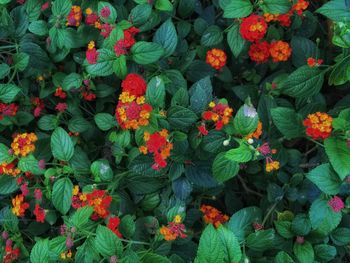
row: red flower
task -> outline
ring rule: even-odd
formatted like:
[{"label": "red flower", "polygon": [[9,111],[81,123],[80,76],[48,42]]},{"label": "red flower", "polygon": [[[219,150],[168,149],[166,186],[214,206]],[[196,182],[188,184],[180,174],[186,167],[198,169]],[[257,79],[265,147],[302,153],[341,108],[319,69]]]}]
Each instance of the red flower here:
[{"label": "red flower", "polygon": [[208,135],[208,130],[207,130],[205,125],[203,122],[198,128],[199,131],[201,135],[205,136]]},{"label": "red flower", "polygon": [[56,110],[60,112],[64,112],[67,108],[67,104],[65,103],[58,103],[55,108]]},{"label": "red flower", "polygon": [[309,67],[316,67],[320,66],[323,62],[323,60],[321,59],[317,59],[310,57],[307,59],[307,63]]},{"label": "red flower", "polygon": [[226,53],[223,50],[214,48],[210,50],[209,50],[206,55],[206,63],[210,65],[215,69],[218,70],[225,66],[226,65],[227,57]]},{"label": "red flower", "polygon": [[97,52],[96,48],[91,48],[93,49],[88,49],[86,52],[86,58],[89,64],[96,64],[98,59],[99,52]]},{"label": "red flower", "polygon": [[286,13],[288,14],[284,14],[278,15],[277,20],[279,21],[280,25],[287,27],[289,27],[291,24],[290,14]]},{"label": "red flower", "polygon": [[240,26],[240,32],[242,37],[247,40],[251,42],[253,42],[258,41],[264,37],[267,31],[267,24],[262,16],[261,16],[253,14],[248,17],[245,18],[244,17]]},{"label": "red flower", "polygon": [[109,211],[108,210],[109,206],[112,201],[112,197],[108,195],[105,194],[107,193],[103,190],[99,190],[97,189],[92,192],[93,193],[86,194],[87,205],[94,207],[94,212],[92,216],[92,220],[96,220],[99,218],[105,218],[109,215]]},{"label": "red flower", "polygon": [[274,62],[278,62],[287,61],[291,55],[292,53],[292,49],[287,42],[281,41],[275,41],[270,44],[270,54]]},{"label": "red flower", "polygon": [[36,221],[39,222],[44,223],[46,214],[45,210],[43,208],[42,209],[38,203],[37,205],[36,203],[35,208],[33,212],[36,217]]},{"label": "red flower", "polygon": [[109,216],[107,227],[111,230],[120,238],[122,238],[123,237],[121,233],[119,232],[118,227],[120,223],[120,218],[118,217],[111,216],[110,218]]},{"label": "red flower", "polygon": [[42,4],[41,9],[41,11],[44,11],[49,8],[50,4],[49,2],[44,2],[46,3]]},{"label": "red flower", "polygon": [[250,59],[258,63],[263,63],[267,62],[270,56],[270,54],[269,50],[270,46],[268,42],[266,41],[262,41],[264,42],[257,43],[253,43],[250,47],[249,52]]},{"label": "red flower", "polygon": [[303,123],[306,128],[306,134],[316,140],[319,139],[323,139],[323,140],[327,138],[331,135],[332,131],[332,124],[333,120],[331,116],[330,116],[326,113],[317,112],[313,114],[309,114],[307,118],[305,119]]},{"label": "red flower", "polygon": [[37,97],[32,98],[32,103],[35,107],[33,113],[33,114],[35,117],[39,117],[41,115],[41,111],[45,108],[44,101],[41,99]]},{"label": "red flower", "polygon": [[147,84],[145,80],[140,75],[133,73],[131,73],[126,76],[126,78],[122,81],[121,85],[123,93],[124,92],[129,92],[129,95],[133,95],[137,97],[142,96],[145,94],[147,88]]},{"label": "red flower", "polygon": [[97,14],[93,12],[94,13],[88,14],[85,18],[85,23],[88,25],[94,25],[96,21],[97,22],[99,19],[99,18]]},{"label": "red flower", "polygon": [[342,199],[337,196],[335,196],[335,197],[331,199],[328,203],[330,207],[331,207],[333,211],[337,213],[341,211],[344,207],[345,209],[344,201],[343,203]]},{"label": "red flower", "polygon": [[37,187],[34,191],[34,196],[36,200],[40,201],[42,198],[42,191],[38,188]]},{"label": "red flower", "polygon": [[106,23],[102,25],[101,28],[101,32],[100,34],[105,38],[107,38],[110,34],[113,29],[113,28],[110,24]]},{"label": "red flower", "polygon": [[55,91],[54,96],[58,97],[62,99],[65,99],[67,96],[66,91],[65,93],[61,87],[57,87]]},{"label": "red flower", "polygon": [[14,103],[9,104],[1,103],[0,104],[0,120],[3,119],[3,116],[7,116],[11,117],[15,116],[18,110],[18,106]]},{"label": "red flower", "polygon": [[139,29],[135,27],[132,27],[124,31],[124,38],[116,41],[116,45],[115,43],[114,48],[116,54],[118,57],[122,55],[127,53],[130,48],[136,43],[136,39],[135,41],[134,37],[139,31]]},{"label": "red flower", "polygon": [[100,15],[104,18],[108,18],[111,13],[111,12],[108,6],[104,6],[106,7],[103,7],[100,13]]}]

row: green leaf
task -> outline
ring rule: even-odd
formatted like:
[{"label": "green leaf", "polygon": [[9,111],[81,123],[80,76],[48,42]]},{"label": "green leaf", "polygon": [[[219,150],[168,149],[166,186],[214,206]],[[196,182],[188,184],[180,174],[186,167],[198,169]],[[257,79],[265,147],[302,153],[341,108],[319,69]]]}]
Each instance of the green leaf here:
[{"label": "green leaf", "polygon": [[56,209],[62,213],[62,214],[66,214],[69,210],[71,206],[72,198],[73,185],[70,179],[68,178],[61,178],[54,183],[52,194],[52,202]]},{"label": "green leaf", "polygon": [[346,1],[342,0],[334,0],[327,2],[318,9],[315,11],[327,17],[336,22],[350,22],[350,11],[348,7],[346,5]]},{"label": "green leaf", "polygon": [[38,122],[38,127],[42,130],[47,131],[54,130],[58,125],[58,119],[56,115],[48,114],[41,117]]},{"label": "green leaf", "polygon": [[239,168],[239,163],[235,161],[227,159],[224,151],[216,156],[215,161],[214,159],[212,170],[214,178],[219,182],[224,182],[232,178],[238,174]]},{"label": "green leaf", "polygon": [[91,128],[90,122],[86,120],[86,119],[81,116],[76,116],[72,118],[71,118],[68,123],[68,129],[73,132],[77,132],[82,133],[86,131],[90,128]]},{"label": "green leaf", "polygon": [[324,141],[325,150],[332,165],[334,170],[338,173],[339,177],[343,180],[350,174],[350,149],[345,141],[339,138],[330,137]]},{"label": "green leaf", "polygon": [[15,68],[19,70],[19,71],[23,71],[27,68],[29,61],[29,55],[25,53],[19,52],[21,53],[18,53],[14,54],[13,58],[15,66]]},{"label": "green leaf", "polygon": [[92,214],[94,210],[93,207],[89,206],[85,206],[85,207],[78,208],[71,218],[70,221],[73,227],[74,225],[78,230],[83,229],[84,229],[84,227],[89,221],[89,219]]},{"label": "green leaf", "polygon": [[171,20],[172,19],[168,19],[159,27],[155,33],[153,38],[153,42],[157,43],[163,47],[164,51],[164,52],[163,56],[166,57],[171,56],[175,51],[178,41],[177,33],[174,25]]},{"label": "green leaf", "polygon": [[292,6],[290,1],[288,0],[264,0],[263,2],[259,2],[260,6],[264,12],[264,13],[277,14],[283,14],[288,13]]},{"label": "green leaf", "polygon": [[246,235],[253,231],[252,224],[256,222],[260,222],[261,221],[262,213],[260,208],[256,207],[247,207],[238,211],[232,215],[228,223],[228,227],[235,235],[238,239],[239,242],[242,242],[245,238]]},{"label": "green leaf", "polygon": [[6,77],[10,72],[10,68],[7,64],[3,63],[1,63],[0,66],[0,80]]},{"label": "green leaf", "polygon": [[10,163],[14,158],[9,153],[9,148],[4,144],[0,143],[0,163]]},{"label": "green leaf", "polygon": [[165,11],[170,12],[173,10],[173,6],[169,0],[156,0],[155,4],[155,8],[161,11]]},{"label": "green leaf", "polygon": [[36,242],[31,251],[30,256],[30,261],[33,263],[45,263],[49,262],[49,243],[48,239],[44,239]]},{"label": "green leaf", "polygon": [[342,218],[342,213],[340,212],[334,212],[330,206],[327,200],[320,199],[316,199],[312,204],[310,208],[309,215],[311,223],[313,229],[316,229],[325,234],[328,234],[338,226]]},{"label": "green leaf", "polygon": [[63,90],[68,91],[72,89],[79,89],[82,84],[82,80],[83,80],[81,75],[76,73],[70,73],[70,74],[66,76],[63,80],[62,87]]},{"label": "green leaf", "polygon": [[146,92],[146,101],[156,108],[159,107],[164,107],[165,101],[165,95],[166,95],[165,91],[165,87],[163,79],[159,76],[156,76],[152,78],[148,84]]},{"label": "green leaf", "polygon": [[0,84],[0,101],[4,103],[11,103],[15,98],[19,92],[20,90],[16,85],[12,84]]},{"label": "green leaf", "polygon": [[99,129],[103,131],[107,131],[112,128],[116,126],[116,121],[115,117],[110,114],[106,113],[97,113],[94,118],[95,122]]},{"label": "green leaf", "polygon": [[292,231],[297,235],[302,236],[306,236],[311,230],[311,223],[307,215],[303,214],[297,214],[294,218],[292,222]]},{"label": "green leaf", "polygon": [[[151,253],[150,252],[146,254],[145,255],[142,260],[143,263],[156,263],[154,262],[161,263],[171,263],[171,261],[167,258],[163,256],[157,254]],[[130,263],[132,262],[127,262]]]},{"label": "green leaf", "polygon": [[196,114],[192,111],[191,110],[181,106],[173,106],[169,108],[167,116],[169,123],[174,127],[176,127],[181,130],[185,130],[187,129],[195,123],[198,118]]},{"label": "green leaf", "polygon": [[133,23],[135,26],[139,26],[147,22],[150,17],[152,13],[152,6],[148,4],[142,4],[134,7],[131,11],[129,17],[129,21],[133,21]]},{"label": "green leaf", "polygon": [[97,62],[96,64],[90,64],[86,61],[84,64],[88,73],[97,76],[108,76],[114,73],[113,65],[114,65],[116,58],[116,57],[115,53],[111,50],[103,48],[104,49],[97,49],[98,54],[99,52]]},{"label": "green leaf", "polygon": [[212,85],[211,82],[210,77],[206,77],[202,79],[193,84],[189,91],[190,99],[190,107],[196,114],[200,114],[208,108],[208,104],[212,101],[213,97],[212,95],[213,91]]},{"label": "green leaf", "polygon": [[290,96],[296,98],[303,98],[310,97],[318,93],[322,87],[324,80],[324,72],[316,67],[312,68],[306,65],[299,68],[290,74],[286,80],[281,83],[280,89],[282,93]]},{"label": "green leaf", "polygon": [[98,179],[105,181],[108,181],[112,179],[113,177],[113,171],[110,166],[108,160],[102,159],[93,162],[90,169],[91,169],[91,173],[95,176],[95,180],[99,180]]},{"label": "green leaf", "polygon": [[339,227],[332,232],[330,236],[334,244],[338,246],[342,246],[346,245],[350,243],[350,228]]},{"label": "green leaf", "polygon": [[316,258],[322,262],[326,262],[330,261],[336,257],[337,253],[336,247],[325,244],[315,245],[314,249],[316,257]]},{"label": "green leaf", "polygon": [[253,157],[253,152],[246,143],[242,142],[238,148],[230,149],[232,150],[227,151],[225,155],[228,160],[234,161],[240,163],[245,162],[249,162]]},{"label": "green leaf", "polygon": [[96,249],[102,256],[106,257],[110,257],[114,255],[120,256],[122,251],[123,247],[120,240],[119,239],[111,230],[104,226],[100,225],[98,225],[96,232],[96,238],[94,243]]},{"label": "green leaf", "polygon": [[313,263],[314,261],[314,251],[312,245],[307,241],[306,240],[303,244],[295,243],[293,247],[293,251],[300,263]]},{"label": "green leaf", "polygon": [[61,16],[66,17],[69,13],[71,9],[72,4],[71,0],[54,0],[56,1],[52,2],[52,9],[51,7],[52,13],[53,15],[58,16],[63,15]]},{"label": "green leaf", "polygon": [[320,190],[326,194],[331,195],[335,195],[339,193],[341,185],[341,181],[337,175],[328,163],[327,164],[323,164],[317,167],[308,173],[307,178],[315,184]]},{"label": "green leaf", "polygon": [[72,141],[70,137],[66,131],[62,128],[61,127],[57,127],[54,131],[51,136],[51,148],[53,156],[58,159],[64,161],[69,161],[72,157],[74,153],[74,146]]},{"label": "green leaf", "polygon": [[204,136],[201,145],[202,149],[208,152],[212,153],[216,153],[220,151],[223,147],[223,143],[226,138],[226,134],[224,132],[215,130],[213,129],[214,130],[210,130],[207,136]]},{"label": "green leaf", "polygon": [[48,29],[46,21],[42,20],[37,20],[39,21],[33,21],[29,26],[29,31],[34,34],[40,36],[44,36],[48,34]]},{"label": "green leaf", "polygon": [[241,135],[247,135],[254,132],[256,129],[258,125],[259,118],[258,114],[251,114],[249,113],[250,109],[254,109],[253,108],[245,104],[241,106],[233,120],[233,124],[235,132]]},{"label": "green leaf", "polygon": [[208,224],[206,228],[204,230],[201,236],[199,243],[196,260],[201,263],[211,263],[224,262],[225,253],[221,243],[220,237],[218,233],[212,224]]},{"label": "green leaf", "polygon": [[21,158],[18,164],[18,168],[23,172],[29,172],[35,175],[38,175],[43,174],[44,170],[39,168],[38,161],[33,155],[29,155],[25,157],[23,157]]},{"label": "green leaf", "polygon": [[201,39],[201,44],[204,46],[208,47],[216,45],[222,42],[223,38],[223,34],[221,28],[215,25],[211,26],[209,26],[203,33]]},{"label": "green leaf", "polygon": [[293,237],[294,235],[291,228],[292,224],[292,222],[288,221],[275,221],[275,226],[278,233],[278,234],[287,239],[289,239]]},{"label": "green leaf", "polygon": [[291,257],[285,252],[284,251],[280,251],[276,256],[274,260],[274,263],[295,263]]},{"label": "green leaf", "polygon": [[242,254],[240,246],[236,237],[233,232],[229,230],[225,227],[221,225],[218,227],[217,232],[220,238],[225,251],[225,257],[224,262],[238,262],[242,259]]},{"label": "green leaf", "polygon": [[16,178],[12,176],[7,176],[9,175],[2,174],[0,177],[0,194],[2,195],[6,195],[15,192],[18,188],[18,186],[16,182]]},{"label": "green leaf", "polygon": [[239,24],[235,23],[229,30],[227,34],[227,42],[235,58],[236,57],[237,58],[241,53],[244,47],[246,42],[242,37],[239,31]]},{"label": "green leaf", "polygon": [[335,64],[329,77],[328,81],[329,85],[340,85],[344,84],[349,81],[350,81],[350,55],[348,55],[348,56],[342,59]]},{"label": "green leaf", "polygon": [[113,63],[113,70],[116,75],[119,79],[124,79],[126,77],[127,73],[127,68],[126,59],[125,55],[120,55],[122,56],[117,57],[115,61]]},{"label": "green leaf", "polygon": [[135,62],[142,65],[145,65],[153,63],[159,60],[159,59],[164,53],[164,49],[159,44],[151,42],[139,41],[131,48],[132,57]]},{"label": "green leaf", "polygon": [[125,215],[121,220],[121,222],[119,226],[119,229],[122,235],[127,238],[131,238],[134,236],[135,230],[136,228],[135,223],[132,216],[130,215]]},{"label": "green leaf", "polygon": [[246,242],[246,246],[253,250],[260,251],[264,251],[273,247],[274,245],[275,233],[273,229],[269,229],[267,230],[261,230],[251,234],[247,237]]},{"label": "green leaf", "polygon": [[[115,23],[116,17],[117,19],[117,12],[113,5],[110,4],[110,3],[102,1],[99,1],[98,4],[98,11],[99,17],[103,22],[111,24]],[[110,15],[107,17],[106,18],[101,15],[101,10],[106,7],[109,8],[110,12]]]},{"label": "green leaf", "polygon": [[249,16],[252,12],[253,10],[253,6],[249,0],[234,0],[228,1],[224,0],[220,0],[219,3],[220,7],[222,8],[224,12],[223,17],[226,18],[240,18]]},{"label": "green leaf", "polygon": [[299,137],[302,137],[304,134],[304,128],[302,124],[302,116],[298,114],[292,109],[290,108],[279,107],[271,109],[271,115],[274,123],[278,129],[286,138],[287,139],[291,139]]}]

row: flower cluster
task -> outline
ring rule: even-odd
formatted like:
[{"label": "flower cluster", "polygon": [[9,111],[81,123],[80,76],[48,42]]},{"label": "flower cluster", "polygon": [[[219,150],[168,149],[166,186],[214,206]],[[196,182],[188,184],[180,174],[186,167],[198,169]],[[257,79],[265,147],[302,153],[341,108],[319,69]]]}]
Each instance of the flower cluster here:
[{"label": "flower cluster", "polygon": [[131,95],[137,97],[142,96],[146,93],[147,85],[146,81],[140,75],[133,73],[131,73],[126,76],[126,78],[122,81],[121,85],[123,93],[124,92],[128,92],[130,96]]},{"label": "flower cluster", "polygon": [[310,57],[307,59],[307,63],[309,67],[316,67],[320,66],[323,62],[323,60],[321,59],[317,59]]},{"label": "flower cluster", "polygon": [[258,124],[256,129],[253,133],[249,134],[245,137],[247,140],[252,139],[257,139],[255,140],[259,139],[262,134],[262,127],[263,129],[262,122],[260,121],[258,121]]},{"label": "flower cluster", "polygon": [[329,199],[328,204],[334,212],[338,213],[341,212],[342,209],[345,208],[345,205],[341,198],[337,196],[333,197],[330,201]]},{"label": "flower cluster", "polygon": [[22,172],[21,171],[16,165],[17,165],[17,160],[15,160],[10,163],[1,163],[0,166],[0,175],[4,174],[13,176],[14,177],[15,177]]},{"label": "flower cluster", "polygon": [[85,17],[85,23],[88,25],[93,25],[95,28],[100,29],[101,29],[101,23],[99,17],[96,12],[92,12],[94,11],[89,7],[90,8],[86,8],[85,11],[86,16]]},{"label": "flower cluster", "polygon": [[95,47],[95,43],[94,41],[90,41],[88,45],[88,47],[86,53],[86,58],[89,64],[96,64],[98,58],[99,52],[98,53]]},{"label": "flower cluster", "polygon": [[103,219],[108,217],[109,213],[110,213],[108,209],[110,204],[112,201],[112,196],[106,194],[106,191],[102,190],[95,189],[92,193],[83,193],[79,192],[79,186],[75,186],[73,189],[72,206],[73,208],[78,209],[78,208],[86,206],[90,206],[94,208],[94,212],[91,217],[91,219],[96,220],[99,218]]},{"label": "flower cluster", "polygon": [[140,32],[140,30],[139,29],[135,27],[131,27],[131,28],[124,30],[124,37],[121,39],[116,41],[114,48],[115,52],[118,57],[122,55],[127,54],[128,51],[136,42],[135,38],[134,38],[136,34]]},{"label": "flower cluster", "polygon": [[270,173],[271,172],[275,170],[279,170],[280,166],[280,163],[278,161],[274,160],[273,160],[269,157],[267,157],[266,160],[266,164],[265,168],[266,172]]},{"label": "flower cluster", "polygon": [[67,95],[68,94],[64,91],[63,90],[61,87],[57,87],[55,91],[54,96],[62,99],[66,99]]},{"label": "flower cluster", "polygon": [[171,223],[170,221],[167,226],[162,226],[159,231],[160,231],[160,234],[163,235],[163,236],[166,241],[170,241],[175,240],[179,237],[180,238],[186,238],[187,236],[185,233],[185,226],[182,222],[182,218],[180,215],[176,215]]},{"label": "flower cluster", "polygon": [[216,104],[215,102],[210,102],[209,105],[209,110],[205,111],[202,116],[202,123],[199,127],[199,133],[203,135],[207,135],[208,133],[206,126],[206,122],[213,122],[216,130],[221,130],[224,126],[228,124],[232,116],[233,110],[233,109],[228,106],[228,105],[220,103]]},{"label": "flower cluster", "polygon": [[168,137],[168,130],[164,129],[162,131],[151,134],[148,132],[144,132],[144,140],[146,144],[147,145],[140,146],[139,151],[144,154],[150,153],[153,154],[154,162],[155,162],[152,166],[153,169],[158,170],[167,166],[167,159],[170,155],[170,152],[173,148],[173,144],[169,142]]},{"label": "flower cluster", "polygon": [[200,208],[200,210],[203,214],[203,219],[206,224],[213,224],[216,228],[220,226],[219,225],[223,224],[228,221],[229,217],[228,216],[223,214],[222,212],[215,208],[209,205],[202,205]]},{"label": "flower cluster", "polygon": [[313,114],[309,114],[307,118],[303,121],[303,123],[306,128],[306,134],[316,140],[319,139],[323,139],[323,140],[327,138],[331,135],[332,129],[332,122],[333,120],[331,116],[326,113],[317,112]]},{"label": "flower cluster", "polygon": [[[8,234],[5,232],[3,232],[3,238],[6,239],[5,252],[3,258],[3,263],[10,263],[14,262],[19,258],[20,254],[20,250],[17,246],[16,248],[11,244],[13,243],[11,239],[7,239]],[[7,238],[4,238],[5,237]]]},{"label": "flower cluster", "polygon": [[122,238],[122,234],[120,233],[118,228],[120,224],[120,222],[121,222],[119,217],[114,216],[110,216],[108,220],[107,227],[120,238]]},{"label": "flower cluster", "polygon": [[262,41],[262,42],[253,43],[250,47],[249,51],[248,53],[252,61],[254,61],[258,63],[266,63],[271,55],[273,62],[278,62],[287,61],[291,55],[292,51],[291,47],[290,46],[287,42],[281,41],[275,41],[270,44],[266,41]]},{"label": "flower cluster", "polygon": [[25,213],[25,212],[29,207],[29,203],[25,202],[25,198],[23,194],[18,194],[20,195],[16,195],[16,197],[12,199],[12,203],[13,207],[12,210],[13,214],[19,217],[23,217]]},{"label": "flower cluster", "polygon": [[21,134],[17,134],[14,138],[12,144],[11,142],[11,147],[13,152],[16,156],[20,156],[21,155],[22,157],[26,156],[35,150],[35,146],[34,144],[37,140],[38,139],[36,135],[33,133],[23,133]]},{"label": "flower cluster", "polygon": [[69,26],[73,26],[78,27],[80,25],[82,18],[82,12],[80,6],[74,5],[71,8],[71,10],[67,17],[67,21],[66,25]]},{"label": "flower cluster", "polygon": [[45,105],[43,100],[38,97],[35,97],[31,99],[31,102],[34,107],[33,113],[34,117],[39,117],[44,109],[45,109]]},{"label": "flower cluster", "polygon": [[270,44],[270,54],[273,61],[274,62],[278,62],[287,61],[291,55],[292,51],[292,50],[290,46],[287,42],[281,41],[275,41]]},{"label": "flower cluster", "polygon": [[285,27],[289,27],[291,24],[291,17],[292,13],[288,12],[290,13],[282,14],[272,14],[266,13],[264,14],[264,18],[267,23],[272,22],[279,22],[280,25]]},{"label": "flower cluster", "polygon": [[220,49],[214,48],[206,52],[206,63],[213,67],[214,69],[219,70],[226,65],[227,57],[226,53],[222,50]]},{"label": "flower cluster", "polygon": [[17,113],[18,109],[18,105],[14,103],[9,104],[1,103],[0,104],[0,120],[1,120],[5,117],[3,116],[14,117]]},{"label": "flower cluster", "polygon": [[243,38],[251,42],[256,42],[262,39],[265,35],[267,31],[268,26],[266,22],[265,21],[264,17],[257,15],[253,14],[243,19],[242,18],[242,22],[240,26],[240,33],[242,37]]}]

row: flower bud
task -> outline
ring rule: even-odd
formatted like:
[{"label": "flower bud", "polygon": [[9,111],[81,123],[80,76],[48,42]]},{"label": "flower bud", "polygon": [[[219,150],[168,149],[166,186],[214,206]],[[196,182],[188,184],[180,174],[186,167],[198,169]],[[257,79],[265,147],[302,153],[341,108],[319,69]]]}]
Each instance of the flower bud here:
[{"label": "flower bud", "polygon": [[223,145],[226,146],[228,146],[230,142],[230,139],[227,139],[223,141]]},{"label": "flower bud", "polygon": [[248,144],[253,144],[254,142],[255,141],[251,138],[247,140]]},{"label": "flower bud", "polygon": [[117,261],[117,256],[114,255],[110,257],[110,263],[116,263]]},{"label": "flower bud", "polygon": [[5,240],[7,240],[9,236],[8,232],[7,231],[3,231],[2,234],[2,238]]}]

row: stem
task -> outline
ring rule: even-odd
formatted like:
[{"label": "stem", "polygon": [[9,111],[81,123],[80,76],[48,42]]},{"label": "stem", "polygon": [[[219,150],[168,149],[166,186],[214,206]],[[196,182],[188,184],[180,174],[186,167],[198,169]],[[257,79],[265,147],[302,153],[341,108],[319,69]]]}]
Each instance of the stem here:
[{"label": "stem", "polygon": [[246,192],[254,194],[260,197],[262,197],[264,196],[260,193],[253,190],[248,187],[243,179],[244,178],[240,178],[242,177],[238,175],[238,179],[239,179],[243,187]]},{"label": "stem", "polygon": [[313,142],[319,146],[323,148],[324,148],[324,145],[321,143],[311,138],[306,138],[309,140]]},{"label": "stem", "polygon": [[266,222],[269,217],[273,211],[276,207],[278,203],[276,202],[277,203],[273,203],[275,204],[271,207],[266,215],[263,220],[262,225],[265,225]]}]

